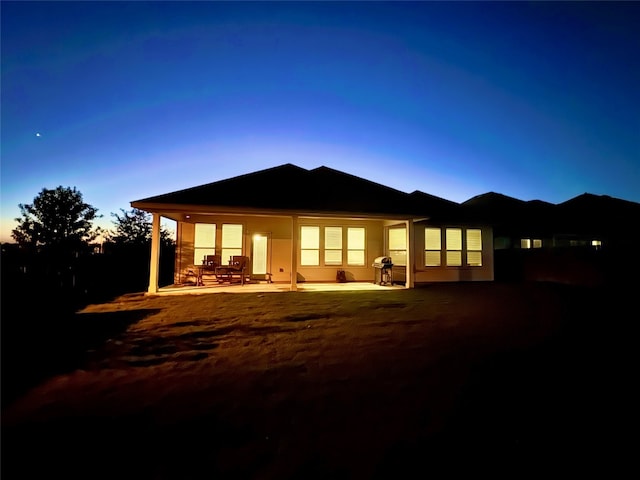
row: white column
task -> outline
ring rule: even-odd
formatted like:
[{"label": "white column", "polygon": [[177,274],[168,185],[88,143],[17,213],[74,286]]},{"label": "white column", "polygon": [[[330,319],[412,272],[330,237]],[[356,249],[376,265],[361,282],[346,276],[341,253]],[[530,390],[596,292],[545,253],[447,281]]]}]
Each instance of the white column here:
[{"label": "white column", "polygon": [[297,261],[298,239],[298,216],[292,216],[291,239],[291,280],[290,291],[297,291]]},{"label": "white column", "polygon": [[405,288],[414,288],[414,271],[415,267],[414,240],[414,225],[412,219],[406,221],[407,247],[406,273],[405,284]]},{"label": "white column", "polygon": [[152,228],[151,257],[150,255],[150,272],[148,293],[157,293],[158,289],[160,246],[160,220],[161,216],[157,213],[153,213]]}]

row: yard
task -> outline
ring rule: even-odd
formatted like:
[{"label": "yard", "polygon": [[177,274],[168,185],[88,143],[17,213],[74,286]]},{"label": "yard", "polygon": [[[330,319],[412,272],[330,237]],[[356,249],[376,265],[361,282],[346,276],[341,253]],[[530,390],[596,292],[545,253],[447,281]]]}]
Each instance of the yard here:
[{"label": "yard", "polygon": [[446,469],[447,476],[469,470],[520,478],[526,473],[595,471],[599,467],[610,475],[634,454],[634,442],[624,435],[630,428],[632,368],[627,308],[632,299],[611,289],[597,289],[547,283],[474,283],[432,285],[415,289],[380,292],[295,292],[166,296],[127,295],[105,304],[87,306],[75,315],[76,334],[83,342],[83,353],[71,368],[50,376],[3,409],[2,456],[3,479],[42,478],[126,478],[149,479],[228,478],[274,479],[311,478],[406,478],[415,470],[423,478]]}]

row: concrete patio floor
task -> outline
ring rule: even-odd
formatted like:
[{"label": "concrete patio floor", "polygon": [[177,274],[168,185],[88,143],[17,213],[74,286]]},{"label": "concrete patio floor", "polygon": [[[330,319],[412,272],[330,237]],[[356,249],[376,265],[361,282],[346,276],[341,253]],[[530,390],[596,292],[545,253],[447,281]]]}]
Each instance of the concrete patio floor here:
[{"label": "concrete patio floor", "polygon": [[[219,284],[213,283],[202,286],[197,286],[188,284],[184,285],[172,285],[159,288],[158,292],[150,295],[172,295],[224,293],[253,293],[286,292],[290,291],[290,283],[273,283],[261,282],[259,283],[245,283],[244,285],[234,284]],[[297,284],[297,291],[306,292],[331,291],[386,291],[404,289],[404,285],[399,284],[391,285],[380,285],[368,282],[324,283],[303,282]]]}]

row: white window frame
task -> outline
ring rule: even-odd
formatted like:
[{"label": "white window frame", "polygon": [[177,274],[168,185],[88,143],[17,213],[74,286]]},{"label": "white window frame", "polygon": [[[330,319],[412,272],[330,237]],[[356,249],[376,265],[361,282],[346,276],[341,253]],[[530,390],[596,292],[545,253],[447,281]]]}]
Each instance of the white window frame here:
[{"label": "white window frame", "polygon": [[456,227],[450,227],[445,230],[446,266],[455,267],[462,267],[462,228]]},{"label": "white window frame", "polygon": [[[387,236],[388,240],[388,251],[394,265],[405,266],[407,257],[407,235],[406,226],[399,227],[389,227]],[[399,234],[395,234],[396,232],[400,232]]]},{"label": "white window frame", "polygon": [[320,227],[317,225],[300,225],[300,266],[320,266]]},{"label": "white window frame", "polygon": [[[472,267],[482,267],[482,229],[470,228],[465,231],[467,266]],[[471,233],[478,236],[476,238],[472,238]]]},{"label": "white window frame", "polygon": [[[329,266],[343,266],[343,226],[324,226],[324,265]],[[336,244],[332,243],[332,239],[336,241]],[[334,232],[334,234],[330,236],[330,232]]]},{"label": "white window frame", "polygon": [[[239,256],[243,255],[243,248],[244,228],[242,224],[229,224],[222,224],[221,247],[221,263],[224,264],[230,260],[232,256]],[[233,234],[235,229],[237,232],[238,228],[240,232],[239,236]]]},{"label": "white window frame", "polygon": [[[366,262],[366,227],[347,227],[347,265],[352,266],[364,266]],[[359,236],[361,230],[361,239],[355,237],[355,235]]]},{"label": "white window frame", "polygon": [[194,223],[194,251],[193,264],[198,265],[202,264],[206,255],[215,255],[216,247],[216,223]]},{"label": "white window frame", "polygon": [[[442,229],[439,227],[425,227],[425,267],[440,267],[442,263]],[[432,235],[428,235],[430,231]]]}]

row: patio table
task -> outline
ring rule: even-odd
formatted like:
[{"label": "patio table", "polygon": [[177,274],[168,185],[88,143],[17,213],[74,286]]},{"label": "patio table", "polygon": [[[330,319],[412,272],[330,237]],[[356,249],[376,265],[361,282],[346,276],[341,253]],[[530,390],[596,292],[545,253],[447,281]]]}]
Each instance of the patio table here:
[{"label": "patio table", "polygon": [[218,282],[223,282],[227,281],[232,284],[234,278],[238,278],[242,286],[245,282],[245,276],[244,269],[239,269],[234,266],[218,266],[215,270],[215,274]]}]

